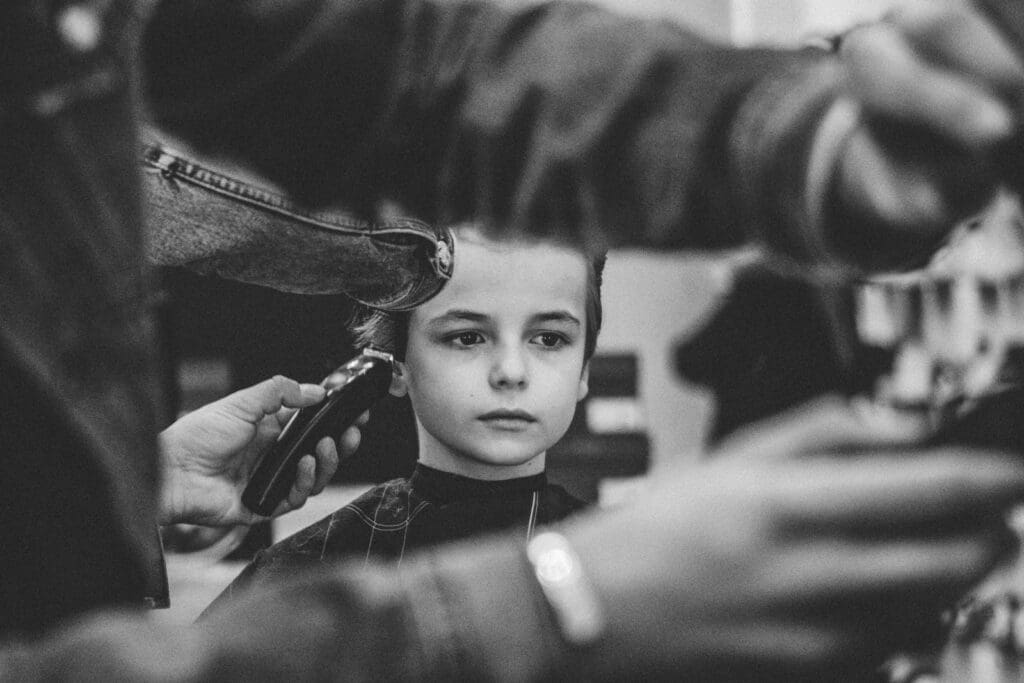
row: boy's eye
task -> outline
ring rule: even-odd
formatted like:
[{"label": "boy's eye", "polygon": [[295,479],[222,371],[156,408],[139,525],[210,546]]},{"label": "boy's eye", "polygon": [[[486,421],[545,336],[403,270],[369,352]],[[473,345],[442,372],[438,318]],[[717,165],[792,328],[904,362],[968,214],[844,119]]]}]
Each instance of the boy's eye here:
[{"label": "boy's eye", "polygon": [[468,331],[464,332],[461,332],[451,336],[449,340],[457,346],[467,347],[482,343],[484,341],[483,337],[479,332]]},{"label": "boy's eye", "polygon": [[537,334],[533,339],[534,342],[546,348],[560,348],[568,343],[567,339],[561,334],[550,332]]}]

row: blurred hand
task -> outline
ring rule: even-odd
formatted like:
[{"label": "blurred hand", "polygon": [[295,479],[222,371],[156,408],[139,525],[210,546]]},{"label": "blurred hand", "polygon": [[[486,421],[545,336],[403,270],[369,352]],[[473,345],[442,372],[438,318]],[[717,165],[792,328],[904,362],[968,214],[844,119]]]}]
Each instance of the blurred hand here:
[{"label": "blurred hand", "polygon": [[[254,523],[264,518],[249,511],[241,502],[241,494],[260,457],[274,442],[295,409],[313,405],[324,398],[324,388],[314,384],[302,384],[280,376],[234,393],[184,416],[159,435],[162,471],[159,519],[161,524],[182,523],[216,526]],[[315,453],[304,456],[299,462],[296,480],[287,498],[273,514],[277,515],[302,507],[309,496],[319,494],[334,475],[339,463],[338,450],[333,439],[326,437],[316,445]],[[351,455],[358,446],[361,435],[357,425],[343,432],[340,444],[344,457]],[[366,414],[358,422],[365,424]]]},{"label": "blurred hand", "polygon": [[843,400],[825,400],[734,435],[707,465],[658,473],[638,503],[577,524],[566,531],[606,607],[610,625],[606,648],[598,648],[613,671],[618,657],[628,664],[640,653],[695,680],[797,680],[797,673],[814,680],[851,680],[879,665],[886,654],[928,646],[939,648],[940,612],[987,572],[1014,541],[1005,524],[1004,510],[1024,495],[1024,464],[1017,458],[963,448],[921,449],[913,445],[923,436],[921,425],[895,417],[868,419]]},{"label": "blurred hand", "polygon": [[890,226],[924,236],[943,234],[955,221],[979,209],[992,194],[998,179],[992,156],[998,145],[1005,145],[1016,129],[1024,87],[1024,65],[1008,38],[965,0],[910,0],[889,14],[884,21],[856,28],[843,38],[840,53],[847,70],[849,92],[861,109],[861,119],[836,155],[838,198],[858,215],[876,218]]}]

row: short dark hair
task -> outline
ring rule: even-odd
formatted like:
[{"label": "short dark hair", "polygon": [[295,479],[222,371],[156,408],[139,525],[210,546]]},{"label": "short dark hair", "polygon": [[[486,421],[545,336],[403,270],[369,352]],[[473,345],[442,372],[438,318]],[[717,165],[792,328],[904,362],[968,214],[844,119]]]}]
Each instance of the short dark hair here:
[{"label": "short dark hair", "polygon": [[[354,313],[352,326],[356,344],[359,348],[370,345],[391,353],[399,360],[404,360],[408,339],[408,329],[412,311],[395,312],[382,310],[361,306]],[[585,308],[585,325],[584,362],[593,356],[602,323],[601,287],[607,254],[602,253],[590,259],[587,282]]]}]

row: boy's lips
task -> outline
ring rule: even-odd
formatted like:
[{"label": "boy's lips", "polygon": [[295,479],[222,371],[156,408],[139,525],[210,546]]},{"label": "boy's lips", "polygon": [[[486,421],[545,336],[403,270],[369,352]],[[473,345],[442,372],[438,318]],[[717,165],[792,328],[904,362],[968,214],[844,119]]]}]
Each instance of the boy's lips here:
[{"label": "boy's lips", "polygon": [[520,425],[523,423],[530,423],[538,421],[532,414],[522,410],[507,410],[503,409],[488,412],[479,416],[478,419],[482,421],[497,425],[505,423],[512,425]]}]

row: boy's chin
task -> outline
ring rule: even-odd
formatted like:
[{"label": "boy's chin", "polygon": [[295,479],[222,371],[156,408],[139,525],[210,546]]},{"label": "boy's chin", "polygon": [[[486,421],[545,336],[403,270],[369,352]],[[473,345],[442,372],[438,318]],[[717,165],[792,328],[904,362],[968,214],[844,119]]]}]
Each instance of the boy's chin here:
[{"label": "boy's chin", "polygon": [[491,466],[497,468],[503,468],[525,466],[541,456],[536,453],[523,454],[507,453],[509,452],[499,453],[484,452],[486,453],[473,453],[468,458],[479,466]]},{"label": "boy's chin", "polygon": [[490,467],[498,471],[510,468],[527,466],[538,458],[543,458],[546,449],[542,447],[538,448],[536,444],[528,445],[509,440],[495,440],[483,448],[474,448],[463,450],[461,454],[463,458],[471,462],[477,467]]}]

